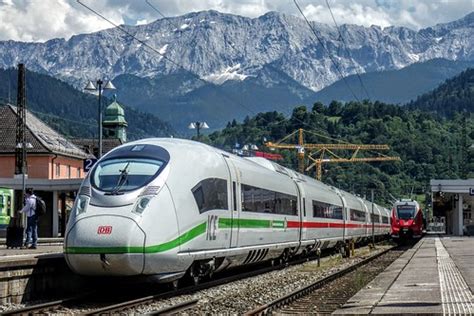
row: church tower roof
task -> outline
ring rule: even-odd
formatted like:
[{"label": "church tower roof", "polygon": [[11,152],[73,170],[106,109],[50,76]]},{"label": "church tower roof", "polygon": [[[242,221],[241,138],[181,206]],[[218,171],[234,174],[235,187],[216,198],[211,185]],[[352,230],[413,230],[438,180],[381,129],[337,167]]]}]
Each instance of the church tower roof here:
[{"label": "church tower roof", "polygon": [[125,119],[125,113],[123,107],[118,103],[116,99],[116,95],[114,95],[114,99],[112,103],[108,105],[105,111],[105,117],[103,121],[104,128],[106,126],[128,126],[128,124],[126,120]]}]

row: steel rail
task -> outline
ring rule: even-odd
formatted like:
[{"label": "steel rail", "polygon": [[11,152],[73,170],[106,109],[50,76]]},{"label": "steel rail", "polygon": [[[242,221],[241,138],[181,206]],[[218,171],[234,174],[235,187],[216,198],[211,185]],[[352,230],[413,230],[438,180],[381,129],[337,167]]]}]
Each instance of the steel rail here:
[{"label": "steel rail", "polygon": [[42,303],[23,307],[18,309],[11,310],[7,310],[0,313],[0,315],[16,315],[35,314],[50,311],[59,308],[63,306],[74,302],[83,300],[86,298],[91,296],[95,291],[91,292],[84,294],[78,295],[71,297],[63,299]]},{"label": "steel rail", "polygon": [[147,315],[157,315],[172,314],[176,314],[196,306],[199,300],[197,299],[193,299],[195,300],[186,301],[172,306],[166,307],[156,311],[152,312]]},{"label": "steel rail", "polygon": [[326,284],[356,269],[369,263],[375,259],[392,250],[397,247],[391,247],[384,250],[359,262],[341,270],[333,273],[321,279],[316,281],[309,285],[296,290],[273,301],[269,303],[260,306],[245,313],[244,315],[264,315],[274,310],[275,309],[292,302],[299,298],[304,296],[320,288]]},{"label": "steel rail", "polygon": [[225,284],[239,280],[282,269],[290,265],[294,265],[317,259],[317,257],[308,257],[289,262],[248,272],[242,273],[205,282],[197,285],[189,286],[184,288],[161,293],[156,295],[152,295],[136,299],[115,304],[107,306],[84,313],[84,315],[112,314],[114,313],[123,311],[140,305],[158,300],[171,298],[177,296],[196,292],[202,290]]},{"label": "steel rail", "polygon": [[[280,264],[234,275],[213,280],[196,285],[186,287],[181,289],[164,292],[157,294],[134,299],[103,307],[86,312],[80,313],[86,315],[109,314],[122,311],[150,302],[162,299],[168,299],[177,296],[191,293],[243,279],[274,271],[283,269],[290,265],[295,265],[315,260],[319,257],[314,255],[309,257],[304,257]],[[88,297],[97,292],[96,290],[85,294],[75,296],[59,300],[28,306],[13,310],[3,311],[0,315],[15,315],[36,314],[46,311],[50,311],[58,309],[66,305],[70,305],[76,302],[82,302]]]}]

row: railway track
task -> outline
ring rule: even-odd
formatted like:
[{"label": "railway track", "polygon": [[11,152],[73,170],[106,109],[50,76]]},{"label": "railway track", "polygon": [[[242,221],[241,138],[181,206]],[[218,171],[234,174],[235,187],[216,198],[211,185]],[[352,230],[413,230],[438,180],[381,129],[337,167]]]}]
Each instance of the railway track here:
[{"label": "railway track", "polygon": [[[297,265],[312,260],[317,260],[317,257],[307,257],[280,264],[275,266],[262,268],[256,270],[238,274],[213,280],[196,285],[176,290],[140,298],[133,300],[127,301],[93,310],[89,312],[83,313],[86,315],[109,314],[125,312],[136,307],[156,301],[173,297],[192,293],[243,279],[259,275],[287,267],[289,265]],[[197,304],[197,299],[195,303],[186,307],[187,310]],[[153,313],[160,313],[157,311]]]},{"label": "railway track", "polygon": [[330,314],[340,307],[351,297],[367,284],[403,253],[405,249],[401,247],[392,247],[344,269],[336,272],[311,284],[279,298],[271,302],[260,306],[245,313],[245,315],[262,315],[271,313],[284,314],[306,314],[310,313],[325,314]]},{"label": "railway track", "polygon": [[12,310],[8,310],[0,313],[2,315],[26,315],[51,312],[59,309],[66,305],[71,304],[78,303],[84,300],[92,294],[92,292],[80,295],[62,299],[33,305],[23,307],[18,309]]},{"label": "railway track", "polygon": [[[152,302],[171,298],[182,295],[189,294],[214,287],[277,270],[281,270],[290,265],[296,265],[313,260],[317,260],[317,256],[301,258],[273,266],[268,266],[255,270],[242,273],[222,277],[196,285],[190,286],[175,290],[167,291],[162,290],[156,294],[130,298],[110,298],[111,295],[103,296],[104,292],[95,291],[69,298],[28,306],[19,309],[2,312],[2,315],[14,315],[37,314],[51,313],[66,314],[77,313],[85,315],[91,315],[121,313],[125,313],[132,310],[137,307],[148,304]],[[167,314],[174,313],[195,307],[198,300],[190,300],[162,310],[158,310],[152,313],[158,313]],[[103,298],[97,293],[102,293]]]},{"label": "railway track", "polygon": [[[86,315],[109,314],[126,311],[140,305],[146,304],[157,300],[166,299],[176,296],[187,294],[220,285],[266,273],[276,270],[285,268],[289,265],[294,265],[318,259],[314,256],[294,260],[277,265],[264,267],[256,270],[223,277],[192,286],[188,286],[181,289],[161,292],[153,295],[124,299],[119,303],[109,304],[97,300],[98,291],[90,292],[85,294],[58,300],[27,306],[18,309],[5,311],[0,315],[20,315],[50,313],[58,313],[75,310],[81,314]],[[91,305],[98,305],[103,307],[97,308],[90,308]],[[103,301],[111,300],[109,296],[106,296]]]}]

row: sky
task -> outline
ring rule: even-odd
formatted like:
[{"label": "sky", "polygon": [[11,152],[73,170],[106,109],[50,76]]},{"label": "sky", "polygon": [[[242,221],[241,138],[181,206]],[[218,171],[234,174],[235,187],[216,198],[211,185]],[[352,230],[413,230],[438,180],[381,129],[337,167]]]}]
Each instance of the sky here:
[{"label": "sky", "polygon": [[[309,20],[334,24],[325,1],[328,1],[338,24],[348,23],[367,26],[376,25],[383,27],[392,26],[404,26],[416,30],[440,23],[445,23],[461,18],[474,10],[474,0],[296,0]],[[74,0],[0,0],[0,40],[11,40],[31,42],[40,42],[55,38],[69,39],[72,35],[92,32],[111,27],[110,24],[83,7]],[[251,17],[257,17],[269,11],[276,11],[301,17],[298,12],[293,0],[147,0],[166,16],[175,16],[197,11],[213,9],[222,12]],[[151,22],[162,17],[148,5],[145,0],[81,0],[86,4],[118,24],[138,25]]]}]

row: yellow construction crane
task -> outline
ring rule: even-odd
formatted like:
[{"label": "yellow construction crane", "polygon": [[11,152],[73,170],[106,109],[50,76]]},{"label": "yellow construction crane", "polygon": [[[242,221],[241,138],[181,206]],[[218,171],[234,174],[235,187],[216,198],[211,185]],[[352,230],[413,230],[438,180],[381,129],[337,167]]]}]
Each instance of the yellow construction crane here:
[{"label": "yellow construction crane", "polygon": [[[388,150],[390,146],[383,144],[355,144],[345,143],[333,144],[329,143],[325,144],[312,144],[304,142],[304,130],[300,128],[276,143],[268,142],[264,144],[269,148],[284,149],[296,149],[298,157],[298,168],[299,172],[304,173],[305,170],[307,171],[316,166],[317,168],[316,176],[318,180],[321,180],[322,174],[322,163],[355,162],[386,161],[400,161],[400,157],[392,157],[379,154],[379,157],[356,157],[360,150]],[[332,150],[340,150],[353,151],[353,152],[350,158],[341,157],[335,154]],[[283,142],[296,135],[298,133],[298,144],[287,144]],[[305,154],[307,150],[311,152],[308,157],[313,163],[305,169]],[[331,139],[330,137],[312,132],[309,132],[320,137]],[[318,157],[312,157],[318,154]]]}]

